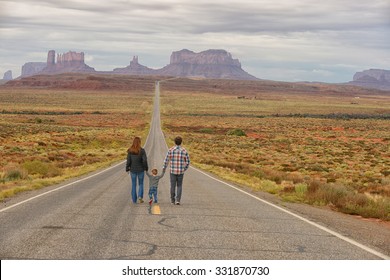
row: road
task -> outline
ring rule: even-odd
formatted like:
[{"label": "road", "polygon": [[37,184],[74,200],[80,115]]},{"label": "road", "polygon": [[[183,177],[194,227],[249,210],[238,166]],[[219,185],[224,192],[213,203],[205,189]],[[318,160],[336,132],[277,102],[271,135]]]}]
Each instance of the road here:
[{"label": "road", "polygon": [[[182,206],[170,205],[169,192],[169,176],[165,176],[160,182],[159,191],[159,207],[151,210],[147,203],[132,205],[130,195],[130,180],[122,162],[113,167],[61,185],[50,187],[40,191],[26,194],[12,200],[0,208],[0,259],[179,259],[300,259],[380,259],[389,257],[382,254],[275,205],[271,204],[192,167],[185,173],[182,202]],[[145,145],[150,167],[161,168],[167,149],[160,125],[159,102],[159,85],[157,81],[154,112],[150,132]],[[146,178],[145,185],[145,192],[147,195],[148,183]]]}]

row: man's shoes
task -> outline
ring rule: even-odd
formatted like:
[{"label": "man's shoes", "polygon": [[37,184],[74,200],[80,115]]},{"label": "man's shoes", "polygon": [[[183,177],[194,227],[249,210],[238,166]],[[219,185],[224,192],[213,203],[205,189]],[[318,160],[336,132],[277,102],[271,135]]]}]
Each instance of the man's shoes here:
[{"label": "man's shoes", "polygon": [[176,205],[180,205],[180,202],[178,201],[177,200]]},{"label": "man's shoes", "polygon": [[176,203],[173,201],[171,201],[171,205],[174,205]]},{"label": "man's shoes", "polygon": [[144,201],[140,196],[139,201],[139,203],[144,203]]}]

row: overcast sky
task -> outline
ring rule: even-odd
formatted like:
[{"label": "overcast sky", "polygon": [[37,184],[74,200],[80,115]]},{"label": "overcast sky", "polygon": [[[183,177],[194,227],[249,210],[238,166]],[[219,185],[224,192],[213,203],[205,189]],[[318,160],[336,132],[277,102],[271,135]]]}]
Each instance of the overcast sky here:
[{"label": "overcast sky", "polygon": [[138,55],[140,63],[151,68],[161,68],[168,64],[171,53],[185,48],[197,52],[209,49],[224,49],[240,60],[243,69],[258,78],[285,81],[301,81],[346,82],[351,80],[355,72],[371,68],[390,69],[390,0],[278,0],[216,0],[212,1],[196,0],[108,0],[0,0],[0,80],[5,71],[12,70],[14,78],[20,75],[22,65],[27,62],[46,62],[47,51],[53,49],[60,53],[71,51],[84,52],[87,64],[99,71],[109,71],[115,68],[128,66],[133,55]]}]

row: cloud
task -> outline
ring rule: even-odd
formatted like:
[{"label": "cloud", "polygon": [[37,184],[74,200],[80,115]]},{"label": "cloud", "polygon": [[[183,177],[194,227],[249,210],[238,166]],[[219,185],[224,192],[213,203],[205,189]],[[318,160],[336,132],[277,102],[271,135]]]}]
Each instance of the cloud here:
[{"label": "cloud", "polygon": [[[120,67],[126,66],[134,53],[140,55],[140,61],[150,67],[161,67],[168,64],[170,52],[184,48],[200,51],[211,48],[226,49],[242,62],[243,68],[248,65],[255,75],[261,77],[264,67],[261,63],[279,68],[282,62],[291,74],[295,67],[297,79],[303,80],[312,79],[317,72],[318,78],[327,81],[339,81],[337,77],[353,76],[353,71],[360,71],[359,67],[389,67],[389,37],[390,24],[388,15],[390,10],[388,0],[346,0],[342,1],[334,0],[323,1],[309,0],[243,0],[239,1],[171,0],[164,1],[116,0],[107,1],[85,0],[58,1],[54,0],[0,0],[0,72],[6,72],[5,65],[13,64],[13,69],[19,69],[23,63],[36,58],[36,53],[44,53],[49,49],[55,49],[60,52],[71,50],[84,52],[92,58],[91,66],[99,70],[111,70],[111,66]],[[330,69],[321,69],[320,65],[343,64],[356,65],[356,70],[337,67]],[[333,71],[334,75],[321,75],[322,71]],[[310,65],[310,69],[303,69],[303,64]],[[46,54],[41,60],[46,61]]]}]

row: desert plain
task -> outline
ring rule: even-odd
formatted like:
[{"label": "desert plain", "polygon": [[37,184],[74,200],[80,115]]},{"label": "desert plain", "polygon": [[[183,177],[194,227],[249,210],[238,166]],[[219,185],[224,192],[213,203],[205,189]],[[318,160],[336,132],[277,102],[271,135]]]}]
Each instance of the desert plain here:
[{"label": "desert plain", "polygon": [[313,83],[290,83],[267,81],[247,81],[113,75],[63,74],[50,76],[35,76],[12,81],[0,87],[0,200],[4,202],[21,192],[42,188],[110,165],[125,159],[127,150],[134,136],[147,137],[153,107],[155,82],[160,80],[161,100],[161,124],[168,145],[172,145],[174,136],[181,135],[184,139],[184,145],[189,151],[193,165],[223,179],[253,190],[268,193],[284,201],[310,205],[370,219],[375,219],[387,223],[390,219],[390,92],[345,85]]}]

